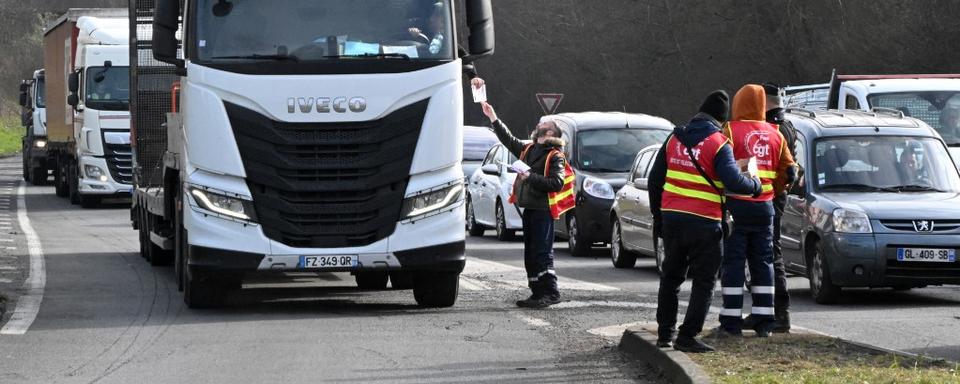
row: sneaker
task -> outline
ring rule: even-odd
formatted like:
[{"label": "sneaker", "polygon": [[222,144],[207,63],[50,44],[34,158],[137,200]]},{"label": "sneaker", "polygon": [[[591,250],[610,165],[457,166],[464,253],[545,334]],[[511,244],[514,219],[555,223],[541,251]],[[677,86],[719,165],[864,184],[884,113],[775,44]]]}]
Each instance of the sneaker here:
[{"label": "sneaker", "polygon": [[694,338],[690,337],[679,336],[673,345],[674,349],[684,352],[693,353],[698,353],[715,352],[715,348]]}]

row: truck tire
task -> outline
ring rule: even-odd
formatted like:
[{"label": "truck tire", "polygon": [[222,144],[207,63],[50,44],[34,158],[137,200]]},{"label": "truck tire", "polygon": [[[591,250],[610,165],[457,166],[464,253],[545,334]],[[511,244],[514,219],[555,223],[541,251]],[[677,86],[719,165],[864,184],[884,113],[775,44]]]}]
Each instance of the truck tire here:
[{"label": "truck tire", "polygon": [[48,177],[46,168],[41,166],[42,167],[35,167],[30,170],[30,182],[34,185],[38,186],[45,185]]},{"label": "truck tire", "polygon": [[357,272],[355,276],[357,286],[362,289],[371,290],[382,290],[386,289],[389,276],[387,272]]},{"label": "truck tire", "polygon": [[421,272],[414,275],[414,284],[413,291],[415,299],[420,306],[432,308],[449,307],[454,305],[458,296],[459,272]]},{"label": "truck tire", "polygon": [[591,244],[583,239],[577,220],[575,215],[570,215],[568,221],[567,226],[568,234],[567,232],[569,251],[573,257],[589,256],[591,248]]},{"label": "truck tire", "polygon": [[405,290],[413,288],[413,280],[414,278],[412,272],[390,272],[389,275],[390,283],[393,289],[398,290]]},{"label": "truck tire", "polygon": [[28,169],[28,152],[26,144],[24,144],[22,152],[22,177],[24,181],[31,182],[30,177],[31,175]]},{"label": "truck tire", "polygon": [[226,297],[227,290],[226,284],[218,279],[212,274],[208,272],[199,270],[195,267],[186,266],[184,277],[184,302],[187,307],[193,309],[215,308],[223,305]]},{"label": "truck tire", "polygon": [[54,183],[56,196],[61,197],[68,197],[69,189],[66,180],[66,176],[62,167],[58,162],[54,170]]},{"label": "truck tire", "polygon": [[80,195],[79,198],[81,207],[84,208],[89,209],[98,207],[100,204],[100,196],[86,196]]},{"label": "truck tire", "polygon": [[71,204],[77,205],[81,203],[79,191],[79,180],[75,170],[72,163],[68,168],[68,176],[69,196]]}]

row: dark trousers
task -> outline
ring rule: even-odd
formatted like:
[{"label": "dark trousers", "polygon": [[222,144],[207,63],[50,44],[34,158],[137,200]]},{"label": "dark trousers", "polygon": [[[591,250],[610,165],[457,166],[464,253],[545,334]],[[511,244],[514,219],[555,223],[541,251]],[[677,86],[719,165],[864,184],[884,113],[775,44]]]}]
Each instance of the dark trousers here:
[{"label": "dark trousers", "polygon": [[722,241],[723,235],[719,222],[714,229],[691,229],[689,225],[664,221],[663,226],[663,235],[665,251],[659,288],[657,312],[658,332],[661,339],[672,337],[677,322],[680,286],[689,276],[693,281],[689,303],[684,320],[679,329],[679,335],[685,337],[694,337],[701,332],[711,304],[714,286],[723,255]]},{"label": "dark trousers", "polygon": [[722,265],[723,308],[719,317],[721,325],[725,330],[734,333],[741,333],[743,322],[742,314],[745,278],[745,264],[749,266],[751,279],[752,315],[760,327],[767,327],[773,322],[774,312],[773,303],[775,290],[773,280],[773,228],[772,224],[760,225],[736,224],[736,217],[733,230],[724,245],[724,259]]},{"label": "dark trousers", "polygon": [[774,271],[775,293],[774,303],[775,311],[778,315],[788,310],[790,305],[790,299],[785,272],[785,266],[782,252],[781,239],[781,221],[786,203],[786,194],[780,194],[774,198],[774,206],[775,212],[773,234],[773,261]]},{"label": "dark trousers", "polygon": [[524,263],[528,278],[528,284],[534,296],[539,297],[555,295],[559,295],[557,284],[557,279],[554,267],[553,245],[554,239],[554,221],[551,214],[548,210],[524,209],[522,217],[524,244]]}]

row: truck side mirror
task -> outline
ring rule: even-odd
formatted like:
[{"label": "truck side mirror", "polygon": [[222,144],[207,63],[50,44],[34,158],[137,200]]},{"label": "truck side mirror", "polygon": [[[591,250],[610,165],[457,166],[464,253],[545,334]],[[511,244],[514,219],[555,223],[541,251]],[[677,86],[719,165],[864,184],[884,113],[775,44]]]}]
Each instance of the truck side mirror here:
[{"label": "truck side mirror", "polygon": [[24,107],[29,109],[30,108],[29,101],[30,101],[29,96],[27,92],[21,91],[19,95],[19,102],[20,106]]},{"label": "truck side mirror", "polygon": [[19,86],[19,89],[21,93],[29,92],[31,85],[32,84],[28,81],[26,80],[22,80]]},{"label": "truck side mirror", "polygon": [[483,57],[493,54],[495,45],[495,39],[492,4],[490,0],[466,0],[467,22],[470,31],[469,38],[469,55],[463,59],[466,62],[471,62]]},{"label": "truck side mirror", "polygon": [[79,98],[77,94],[75,93],[71,93],[73,94],[68,95],[67,100],[68,105],[72,106],[75,110],[78,107],[79,103]]},{"label": "truck side mirror", "polygon": [[68,89],[70,93],[76,94],[79,90],[79,74],[76,72],[69,74],[68,81]]},{"label": "truck side mirror", "polygon": [[180,9],[180,0],[158,0],[156,4],[153,26],[152,45],[154,58],[159,61],[174,65],[178,68],[184,68],[185,64],[184,60],[177,58],[178,44],[176,33],[179,27]]}]

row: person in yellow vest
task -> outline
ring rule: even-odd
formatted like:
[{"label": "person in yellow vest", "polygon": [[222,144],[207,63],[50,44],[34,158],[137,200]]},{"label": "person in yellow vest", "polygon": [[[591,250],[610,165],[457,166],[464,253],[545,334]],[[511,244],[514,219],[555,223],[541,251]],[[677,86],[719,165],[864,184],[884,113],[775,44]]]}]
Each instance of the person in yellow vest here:
[{"label": "person in yellow vest", "polygon": [[[773,262],[774,181],[778,178],[779,170],[786,169],[788,175],[796,175],[795,163],[790,153],[785,139],[776,126],[766,122],[766,94],[762,85],[748,84],[741,88],[734,97],[733,108],[733,118],[724,128],[724,133],[731,141],[735,159],[740,163],[755,163],[751,172],[756,172],[762,183],[762,193],[758,196],[730,194],[728,204],[734,221],[732,235],[726,240],[721,280],[723,295],[723,306],[719,318],[721,324],[716,335],[721,336],[742,336],[743,320],[742,315],[745,278],[745,263],[750,267],[752,303],[751,307],[752,325],[758,337],[768,337],[774,325],[774,298],[775,292]],[[793,176],[787,176],[786,185],[793,182]]]},{"label": "person in yellow vest", "polygon": [[[554,220],[574,205],[573,184],[575,178],[561,151],[565,143],[557,123],[551,121],[540,123],[531,135],[532,143],[525,143],[512,135],[509,129],[498,117],[490,103],[482,102],[483,112],[490,121],[499,140],[507,149],[530,167],[529,171],[517,175],[511,201],[523,208],[522,223],[524,242],[524,262],[528,280],[528,285],[532,292],[529,298],[517,301],[516,306],[530,308],[544,308],[560,302],[553,256]],[[484,84],[483,79],[475,78],[471,83],[478,88]]]},{"label": "person in yellow vest", "polygon": [[[657,310],[658,336],[657,345],[662,348],[673,346],[677,350],[696,353],[711,352],[714,348],[695,338],[702,330],[712,300],[713,291],[723,256],[722,243],[724,232],[721,222],[724,210],[724,190],[740,193],[760,195],[761,189],[760,181],[742,174],[733,157],[733,152],[728,139],[720,133],[721,124],[729,117],[729,97],[725,91],[714,91],[704,101],[697,114],[687,124],[677,127],[660,149],[648,177],[648,189],[656,234],[660,234],[664,241],[665,255],[661,268]],[[681,285],[689,276],[693,282],[686,315],[677,335],[678,297]]]}]

